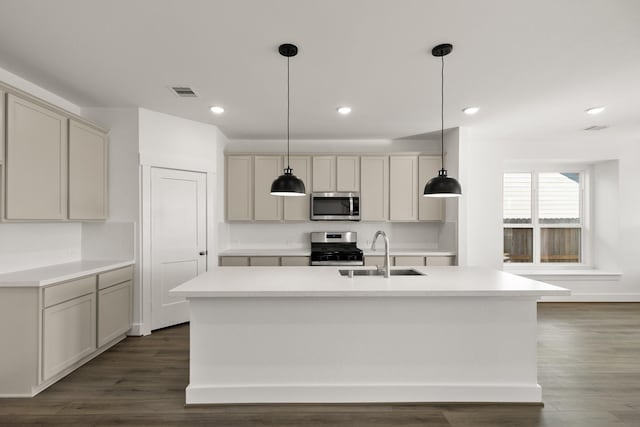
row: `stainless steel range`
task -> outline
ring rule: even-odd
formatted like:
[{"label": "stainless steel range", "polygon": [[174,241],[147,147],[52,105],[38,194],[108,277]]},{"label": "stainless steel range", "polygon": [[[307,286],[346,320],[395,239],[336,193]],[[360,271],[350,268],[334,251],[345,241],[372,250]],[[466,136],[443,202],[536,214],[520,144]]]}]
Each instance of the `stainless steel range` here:
[{"label": "stainless steel range", "polygon": [[363,251],[356,246],[357,242],[357,232],[311,232],[311,266],[334,266],[363,265]]}]

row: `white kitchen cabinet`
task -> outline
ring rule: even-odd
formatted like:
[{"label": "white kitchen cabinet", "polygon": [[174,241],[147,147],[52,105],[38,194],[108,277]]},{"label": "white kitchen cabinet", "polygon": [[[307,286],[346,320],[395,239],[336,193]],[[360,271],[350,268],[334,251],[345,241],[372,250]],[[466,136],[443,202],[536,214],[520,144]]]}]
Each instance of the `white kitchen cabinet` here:
[{"label": "white kitchen cabinet", "polygon": [[361,221],[387,221],[389,218],[389,156],[361,156],[361,197],[360,201]]},{"label": "white kitchen cabinet", "polygon": [[[4,123],[5,113],[4,108],[5,110],[5,97],[6,95],[4,91],[0,90],[0,184],[2,184],[2,166],[4,158],[5,144],[4,145],[5,139],[5,127]],[[1,189],[0,194],[1,196]]]},{"label": "white kitchen cabinet", "polygon": [[445,206],[443,198],[425,197],[423,195],[424,187],[430,179],[437,176],[441,166],[441,158],[436,156],[419,156],[418,175],[419,175],[418,196],[419,200],[418,205],[418,219],[421,221],[443,221],[445,216]]},{"label": "white kitchen cabinet", "polygon": [[108,156],[107,137],[105,133],[74,120],[69,120],[69,127],[69,219],[103,220],[107,218],[107,162]]},{"label": "white kitchen cabinet", "polygon": [[42,381],[46,381],[91,353],[96,349],[96,296],[95,284],[92,292],[45,308],[43,312],[43,326]]},{"label": "white kitchen cabinet", "polygon": [[400,156],[392,155],[390,158],[390,175],[389,194],[390,202],[389,219],[392,221],[418,221],[418,156]]},{"label": "white kitchen cabinet", "polygon": [[249,266],[249,257],[243,256],[221,256],[219,262],[220,266]]},{"label": "white kitchen cabinet", "polygon": [[426,265],[429,266],[451,266],[455,265],[455,257],[453,256],[427,256],[426,259]]},{"label": "white kitchen cabinet", "polygon": [[360,156],[337,156],[336,163],[337,167],[336,178],[336,188],[338,192],[358,192],[360,189]]},{"label": "white kitchen cabinet", "polygon": [[402,256],[393,256],[394,260],[393,262],[395,266],[425,266],[425,256],[408,256],[404,255]]},{"label": "white kitchen cabinet", "polygon": [[10,220],[61,220],[67,218],[67,203],[68,119],[64,115],[12,94],[7,94],[6,150],[5,217]]},{"label": "white kitchen cabinet", "polygon": [[253,219],[253,160],[252,156],[234,156],[226,157],[226,212],[228,221],[249,221]]},{"label": "white kitchen cabinet", "polygon": [[313,192],[336,192],[336,156],[313,156],[312,179],[312,186]]},{"label": "white kitchen cabinet", "polygon": [[283,219],[283,197],[270,195],[271,186],[272,182],[279,176],[283,174],[283,164],[281,156],[254,156],[254,221],[277,221]]},{"label": "white kitchen cabinet", "polygon": [[282,257],[281,258],[281,266],[309,266],[310,264],[310,257],[306,256],[284,256]]},{"label": "white kitchen cabinet", "polygon": [[311,156],[290,156],[290,165],[293,170],[293,174],[304,182],[306,191],[306,196],[287,197],[283,197],[284,201],[284,219],[288,221],[308,221],[310,218],[310,194],[312,186],[311,177]]}]

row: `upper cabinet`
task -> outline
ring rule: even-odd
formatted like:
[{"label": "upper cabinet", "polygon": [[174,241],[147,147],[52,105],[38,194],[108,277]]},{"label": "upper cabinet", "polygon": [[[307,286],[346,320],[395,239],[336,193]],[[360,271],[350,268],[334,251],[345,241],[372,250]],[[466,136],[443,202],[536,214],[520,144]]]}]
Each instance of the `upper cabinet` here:
[{"label": "upper cabinet", "polygon": [[361,197],[360,201],[361,219],[364,221],[387,221],[389,218],[389,156],[361,156]]},{"label": "upper cabinet", "polygon": [[108,151],[106,134],[75,120],[69,120],[69,219],[85,219],[102,220],[107,218],[107,163]]},{"label": "upper cabinet", "polygon": [[0,127],[0,133],[7,136],[4,142],[6,158],[0,160],[5,171],[5,180],[0,189],[4,194],[3,219],[10,221],[103,220],[107,218],[107,163],[108,157],[107,134],[96,127],[83,123],[65,112],[27,95],[18,95],[7,89],[6,100],[6,114],[0,114],[6,121]]},{"label": "upper cabinet", "polygon": [[67,193],[68,119],[63,115],[9,93],[7,101],[6,144],[6,218],[18,220],[61,220],[67,218]]},{"label": "upper cabinet", "polygon": [[313,192],[336,192],[336,156],[313,156],[312,181],[312,186]]},{"label": "upper cabinet", "polygon": [[253,156],[234,156],[226,157],[226,212],[228,221],[248,221],[253,219]]},{"label": "upper cabinet", "polygon": [[329,156],[321,155],[319,156],[313,156],[313,192],[356,192],[360,190],[360,156]]},{"label": "upper cabinet", "polygon": [[418,156],[398,156],[392,155],[390,158],[390,206],[389,219],[392,221],[416,221],[418,218]]},{"label": "upper cabinet", "polygon": [[303,197],[283,197],[284,201],[284,219],[294,221],[308,221],[310,218],[310,194],[312,186],[311,177],[311,156],[290,156],[290,165],[293,170],[293,174],[303,181],[305,185],[306,195]]},{"label": "upper cabinet", "polygon": [[445,216],[444,202],[444,198],[426,197],[422,196],[424,187],[430,179],[437,176],[441,165],[441,158],[436,156],[419,156],[418,161],[419,162],[418,169],[419,180],[418,193],[418,219],[421,221],[443,221]]},{"label": "upper cabinet", "polygon": [[282,220],[283,216],[283,197],[270,195],[271,186],[272,182],[279,176],[283,174],[283,165],[282,156],[255,156],[254,161],[254,220],[259,221],[273,221]]},{"label": "upper cabinet", "polygon": [[356,192],[360,191],[360,156],[337,156],[337,191],[342,192]]}]

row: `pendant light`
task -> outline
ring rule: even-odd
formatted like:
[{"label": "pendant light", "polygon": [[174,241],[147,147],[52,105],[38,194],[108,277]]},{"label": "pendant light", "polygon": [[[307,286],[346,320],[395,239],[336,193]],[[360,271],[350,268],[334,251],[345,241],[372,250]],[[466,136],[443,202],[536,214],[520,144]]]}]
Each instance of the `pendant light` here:
[{"label": "pendant light", "polygon": [[279,53],[283,56],[287,58],[287,166],[284,170],[284,173],[274,180],[271,186],[270,194],[277,196],[305,196],[305,186],[302,180],[294,175],[289,163],[290,147],[290,97],[289,68],[290,58],[294,56],[298,53],[298,47],[292,44],[283,44],[279,46]]},{"label": "pendant light", "polygon": [[436,57],[440,57],[442,61],[441,78],[441,163],[442,167],[439,172],[437,177],[430,179],[425,186],[423,196],[428,197],[460,197],[462,192],[459,182],[455,179],[447,176],[447,171],[444,167],[444,56],[448,55],[452,50],[453,46],[450,44],[440,44],[432,49],[432,55]]}]

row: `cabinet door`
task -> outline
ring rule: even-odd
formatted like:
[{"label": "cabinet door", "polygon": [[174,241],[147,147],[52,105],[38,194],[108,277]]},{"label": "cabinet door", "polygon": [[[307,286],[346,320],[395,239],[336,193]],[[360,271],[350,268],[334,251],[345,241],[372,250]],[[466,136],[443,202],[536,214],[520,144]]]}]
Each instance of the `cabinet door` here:
[{"label": "cabinet door", "polygon": [[419,173],[418,186],[419,202],[418,211],[419,209],[418,219],[422,221],[444,221],[444,199],[440,198],[428,197],[423,196],[424,187],[430,179],[437,176],[441,165],[441,158],[432,156],[419,156]]},{"label": "cabinet door", "polygon": [[259,256],[257,257],[250,257],[250,266],[279,266],[280,264],[280,258],[276,256],[277,257],[265,256]]},{"label": "cabinet door", "polygon": [[228,221],[247,221],[253,219],[253,165],[252,156],[228,156],[226,160],[226,212]]},{"label": "cabinet door", "polygon": [[129,281],[100,290],[98,294],[98,309],[97,332],[98,347],[105,345],[114,339],[125,333],[131,328],[132,322],[132,282]]},{"label": "cabinet door", "polygon": [[6,219],[44,220],[58,220],[67,218],[67,193],[68,121],[65,116],[10,94],[7,98],[6,151]]},{"label": "cabinet door", "polygon": [[453,266],[454,264],[454,257],[452,256],[430,256],[426,257],[426,265],[429,266]]},{"label": "cabinet door", "polygon": [[390,208],[389,219],[392,221],[416,221],[418,217],[418,160],[417,156],[390,156]]},{"label": "cabinet door", "polygon": [[69,219],[87,219],[91,220],[106,219],[107,215],[107,160],[108,156],[107,135],[99,131],[74,120],[69,120]]},{"label": "cabinet door", "polygon": [[293,174],[303,181],[305,185],[306,193],[305,197],[284,197],[284,219],[294,221],[306,221],[310,220],[310,195],[312,184],[310,179],[311,175],[311,157],[307,156],[292,156],[290,159],[290,165],[293,170]]},{"label": "cabinet door", "polygon": [[96,349],[96,292],[47,308],[43,310],[43,336],[42,380],[46,381],[66,368],[90,354]]},{"label": "cabinet door", "polygon": [[[5,119],[4,121],[5,115],[4,111],[5,105],[5,92],[0,90],[0,184],[2,184],[1,179],[2,181],[2,166],[4,159],[5,143],[4,145],[5,139]],[[0,196],[2,191],[0,189]]]},{"label": "cabinet door", "polygon": [[337,156],[337,191],[352,192],[356,192],[360,190],[360,160],[359,156]]},{"label": "cabinet door", "polygon": [[258,221],[263,220],[271,221],[276,220],[282,220],[283,216],[283,197],[273,196],[270,193],[272,182],[279,176],[283,174],[282,156],[255,156],[254,161],[254,220]]},{"label": "cabinet door", "polygon": [[313,192],[332,192],[336,191],[336,156],[313,156],[312,181]]},{"label": "cabinet door", "polygon": [[220,266],[249,266],[249,257],[235,256],[222,256],[224,257],[220,257]]},{"label": "cabinet door", "polygon": [[394,256],[394,266],[425,266],[425,256]]},{"label": "cabinet door", "polygon": [[309,266],[310,264],[310,257],[304,256],[283,256],[285,257],[281,257],[281,266]]},{"label": "cabinet door", "polygon": [[385,221],[389,219],[389,158],[386,156],[361,156],[361,198],[360,202],[361,216],[361,220],[366,221]]}]

